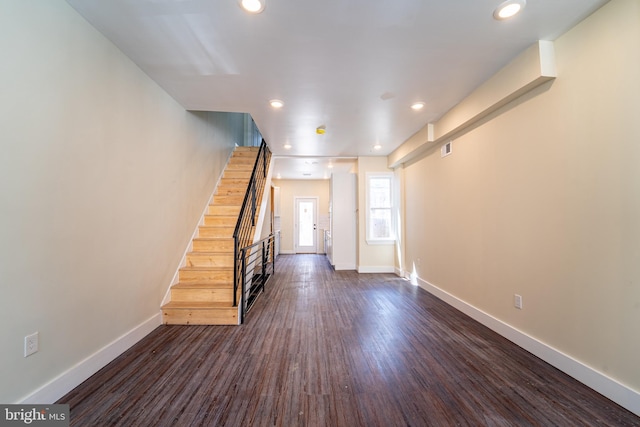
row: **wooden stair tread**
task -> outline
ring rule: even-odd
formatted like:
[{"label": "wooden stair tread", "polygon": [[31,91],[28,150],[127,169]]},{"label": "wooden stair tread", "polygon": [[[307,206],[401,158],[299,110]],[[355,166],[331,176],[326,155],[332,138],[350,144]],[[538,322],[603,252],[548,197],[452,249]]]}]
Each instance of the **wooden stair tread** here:
[{"label": "wooden stair tread", "polygon": [[233,267],[220,267],[214,266],[206,267],[202,267],[184,266],[186,267],[181,267],[180,270],[201,271],[216,270],[225,271],[229,270],[233,270]]},{"label": "wooden stair tread", "polygon": [[197,241],[213,241],[211,242],[220,241],[232,241],[234,240],[233,237],[197,237],[192,240]]},{"label": "wooden stair tread", "polygon": [[254,165],[256,160],[257,156],[235,156],[231,158],[231,163],[239,164],[240,163],[245,164],[249,164]]},{"label": "wooden stair tread", "polygon": [[228,282],[211,283],[193,282],[180,282],[172,287],[172,289],[232,289],[233,285],[232,280]]},{"label": "wooden stair tread", "polygon": [[241,187],[248,187],[249,185],[249,178],[221,178],[220,181],[220,185],[235,185]]},{"label": "wooden stair tread", "polygon": [[188,253],[187,256],[196,257],[222,257],[226,258],[230,257],[232,258],[235,252],[228,250],[229,251],[221,250],[193,250]]},{"label": "wooden stair tread", "polygon": [[260,148],[259,146],[236,146],[234,152],[253,152],[253,151],[257,152]]},{"label": "wooden stair tread", "polygon": [[218,192],[222,190],[229,190],[229,189],[233,190],[244,191],[246,192],[248,184],[236,184],[238,185],[230,184],[226,184],[226,183],[217,187],[216,191]]},{"label": "wooden stair tread", "polygon": [[[209,206],[232,207],[237,208],[241,207],[242,203],[242,201],[241,200],[238,204],[234,200],[238,198],[239,198],[237,194],[233,196],[233,200],[230,200],[222,198],[222,196],[230,197],[227,195],[214,194],[214,198],[210,204],[209,205]],[[215,199],[219,199],[219,201],[215,203]]]},{"label": "wooden stair tread", "polygon": [[193,309],[197,310],[214,309],[232,309],[236,310],[238,308],[227,302],[209,302],[195,301],[191,302],[179,301],[170,301],[161,308],[166,309]]},{"label": "wooden stair tread", "polygon": [[[241,205],[231,204],[210,203],[208,206],[209,208],[213,208],[215,211],[226,212],[225,215],[227,215],[233,212],[233,214],[237,215],[240,213]],[[216,215],[215,213],[213,214],[209,213],[209,215]]]}]

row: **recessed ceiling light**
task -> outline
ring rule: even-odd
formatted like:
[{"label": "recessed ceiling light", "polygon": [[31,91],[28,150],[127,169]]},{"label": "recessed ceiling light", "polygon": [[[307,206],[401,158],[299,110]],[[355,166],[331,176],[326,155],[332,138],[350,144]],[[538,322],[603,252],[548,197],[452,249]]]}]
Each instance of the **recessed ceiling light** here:
[{"label": "recessed ceiling light", "polygon": [[288,150],[292,147],[288,142],[286,145],[285,143],[283,147],[287,150]]},{"label": "recessed ceiling light", "polygon": [[373,146],[374,150],[379,150],[383,147],[379,144],[377,144]]},{"label": "recessed ceiling light", "polygon": [[259,13],[263,11],[265,7],[265,0],[241,0],[240,3],[241,7],[246,11],[252,13]]},{"label": "recessed ceiling light", "polygon": [[270,100],[269,103],[273,108],[282,108],[284,105],[283,101],[276,99],[272,99],[274,100]]},{"label": "recessed ceiling light", "polygon": [[416,110],[421,110],[426,105],[422,102],[415,102],[417,103],[413,103],[411,106],[412,109],[418,111]]},{"label": "recessed ceiling light", "polygon": [[498,20],[502,20],[510,18],[518,13],[524,8],[526,4],[526,0],[509,0],[500,4],[495,10],[493,14],[494,18]]},{"label": "recessed ceiling light", "polygon": [[327,167],[330,169],[332,169],[334,167],[332,163],[329,163]]}]

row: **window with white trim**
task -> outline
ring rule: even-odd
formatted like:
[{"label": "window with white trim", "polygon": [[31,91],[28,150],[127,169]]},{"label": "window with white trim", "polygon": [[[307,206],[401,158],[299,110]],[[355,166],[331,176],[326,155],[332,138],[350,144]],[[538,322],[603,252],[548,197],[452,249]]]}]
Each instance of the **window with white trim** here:
[{"label": "window with white trim", "polygon": [[367,236],[367,242],[371,244],[378,244],[393,243],[395,240],[393,224],[393,173],[366,174],[366,186],[367,208],[366,216]]}]

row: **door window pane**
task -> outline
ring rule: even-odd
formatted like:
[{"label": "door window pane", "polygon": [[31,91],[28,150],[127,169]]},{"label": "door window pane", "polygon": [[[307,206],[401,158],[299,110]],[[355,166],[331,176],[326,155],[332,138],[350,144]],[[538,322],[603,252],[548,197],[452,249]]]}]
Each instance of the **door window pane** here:
[{"label": "door window pane", "polygon": [[300,201],[299,204],[298,220],[299,218],[298,235],[298,246],[313,246],[313,229],[314,225],[313,220],[314,213],[313,212],[313,202],[308,202]]}]

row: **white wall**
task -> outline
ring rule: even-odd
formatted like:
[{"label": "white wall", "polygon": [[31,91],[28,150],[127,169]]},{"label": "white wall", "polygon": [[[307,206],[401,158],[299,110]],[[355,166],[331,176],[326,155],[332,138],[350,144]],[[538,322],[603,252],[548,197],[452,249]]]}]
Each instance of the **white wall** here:
[{"label": "white wall", "polygon": [[357,193],[356,189],[357,181],[357,177],[355,173],[339,172],[334,172],[331,177],[330,184],[330,194],[332,206],[330,230],[331,229],[332,248],[331,260],[332,264],[336,270],[355,270],[357,257],[357,216],[358,212],[357,205]]},{"label": "white wall", "polygon": [[[142,324],[152,327],[160,322],[159,305],[233,146],[230,129],[241,125],[230,115],[191,113],[182,108],[62,0],[35,1],[5,0],[0,3],[0,204],[0,402],[17,402]],[[40,352],[23,358],[23,337],[37,330],[40,334]]]},{"label": "white wall", "polygon": [[[295,203],[294,202],[296,197],[318,197],[318,228],[328,228],[329,185],[329,180],[273,180],[274,185],[280,187],[280,212],[281,214],[279,223],[281,232],[280,249],[280,253],[295,253],[294,242]],[[318,248],[322,249],[323,243],[318,232]]]},{"label": "white wall", "polygon": [[[405,166],[406,250],[404,269],[460,300],[631,389],[640,392],[640,208],[640,14],[640,3],[636,0],[613,0],[555,42],[558,78],[503,109],[489,121],[453,141],[453,154],[441,159],[438,147],[419,161]],[[640,400],[632,392],[626,406],[640,412]],[[523,295],[523,310],[514,309],[515,293]]]}]

